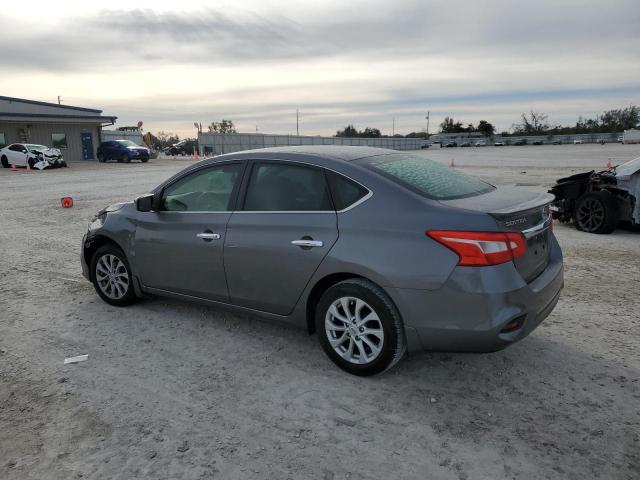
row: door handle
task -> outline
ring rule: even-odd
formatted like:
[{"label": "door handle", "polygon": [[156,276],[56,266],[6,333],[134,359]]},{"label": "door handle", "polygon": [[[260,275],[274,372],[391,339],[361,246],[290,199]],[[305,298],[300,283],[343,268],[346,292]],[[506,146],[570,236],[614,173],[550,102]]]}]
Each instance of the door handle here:
[{"label": "door handle", "polygon": [[198,233],[196,236],[206,241],[208,241],[220,239],[220,234],[209,232],[201,232],[203,233]]},{"label": "door handle", "polygon": [[294,240],[290,243],[296,246],[310,248],[315,247],[322,247],[323,245],[323,241],[307,239],[302,239],[298,240]]}]

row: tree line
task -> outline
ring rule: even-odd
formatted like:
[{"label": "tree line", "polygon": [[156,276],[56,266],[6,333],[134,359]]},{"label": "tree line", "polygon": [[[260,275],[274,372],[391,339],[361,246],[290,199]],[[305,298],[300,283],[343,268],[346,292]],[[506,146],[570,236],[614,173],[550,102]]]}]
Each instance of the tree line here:
[{"label": "tree line", "polygon": [[[511,130],[501,132],[501,136],[582,134],[595,133],[613,133],[640,127],[640,107],[633,105],[624,108],[607,110],[593,118],[587,118],[579,117],[575,124],[567,126],[550,123],[547,114],[532,110],[527,113],[523,112],[519,122],[513,124]],[[494,135],[496,130],[493,124],[485,120],[480,120],[477,125],[456,120],[452,117],[447,116],[440,125],[440,133],[452,133],[481,132],[486,138]],[[336,132],[335,137],[390,138],[417,138],[428,139],[428,134],[423,131],[406,134],[384,135],[380,129],[368,126],[359,131],[353,124],[349,124],[343,129]],[[155,148],[162,149],[181,141],[179,136],[170,132],[160,131],[155,135],[148,132],[151,141],[149,145]],[[212,122],[206,127],[209,133],[238,133],[232,120],[223,119],[219,122]],[[138,127],[121,127],[121,129],[133,129]],[[186,140],[196,140],[187,137]]]}]

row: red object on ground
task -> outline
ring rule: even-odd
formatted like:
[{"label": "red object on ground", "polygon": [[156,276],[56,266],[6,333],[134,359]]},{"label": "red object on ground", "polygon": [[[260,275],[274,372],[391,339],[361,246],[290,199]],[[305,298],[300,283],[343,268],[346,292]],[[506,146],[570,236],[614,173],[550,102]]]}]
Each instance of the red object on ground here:
[{"label": "red object on ground", "polygon": [[613,168],[613,166],[610,160],[609,160],[606,165],[607,168],[609,169]]},{"label": "red object on ground", "polygon": [[11,171],[15,171],[13,172],[17,171],[16,165],[15,164],[11,164]]},{"label": "red object on ground", "polygon": [[453,159],[452,159],[449,166],[452,168],[455,168],[455,163]]},{"label": "red object on ground", "polygon": [[69,208],[73,207],[73,201],[72,197],[65,197],[61,198],[61,204],[63,208]]}]

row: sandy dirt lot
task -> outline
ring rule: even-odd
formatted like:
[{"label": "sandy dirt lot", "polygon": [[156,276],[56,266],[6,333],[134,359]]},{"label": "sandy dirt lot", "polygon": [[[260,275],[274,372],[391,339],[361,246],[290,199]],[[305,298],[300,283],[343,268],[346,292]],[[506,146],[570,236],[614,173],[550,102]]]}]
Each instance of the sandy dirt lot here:
[{"label": "sandy dirt lot", "polygon": [[[209,479],[213,478],[288,479],[639,479],[640,474],[640,233],[621,229],[608,236],[588,235],[562,224],[554,226],[566,260],[566,287],[556,310],[530,337],[502,352],[491,354],[422,353],[409,356],[391,371],[373,378],[355,378],[337,369],[323,354],[316,339],[305,332],[202,306],[152,298],[124,310],[104,304],[81,275],[78,257],[81,239],[91,215],[108,204],[133,198],[187,165],[186,161],[161,160],[143,164],[73,164],[68,169],[30,173],[0,172],[0,479]],[[639,146],[566,145],[432,150],[420,153],[494,182],[542,190],[559,176],[640,156]],[[63,358],[88,353],[89,360],[75,365],[63,365]],[[71,209],[60,209],[59,198],[71,194],[77,204]]]}]

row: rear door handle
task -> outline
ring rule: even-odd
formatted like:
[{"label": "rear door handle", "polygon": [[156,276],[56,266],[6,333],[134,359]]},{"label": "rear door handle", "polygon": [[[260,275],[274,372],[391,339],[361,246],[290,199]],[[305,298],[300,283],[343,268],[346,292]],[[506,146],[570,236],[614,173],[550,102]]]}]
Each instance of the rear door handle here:
[{"label": "rear door handle", "polygon": [[203,233],[198,233],[196,236],[201,239],[208,241],[220,239],[220,234],[209,232],[201,232]]},{"label": "rear door handle", "polygon": [[299,240],[294,240],[290,243],[296,246],[311,248],[314,247],[322,247],[323,245],[323,241],[306,239],[301,239]]}]

